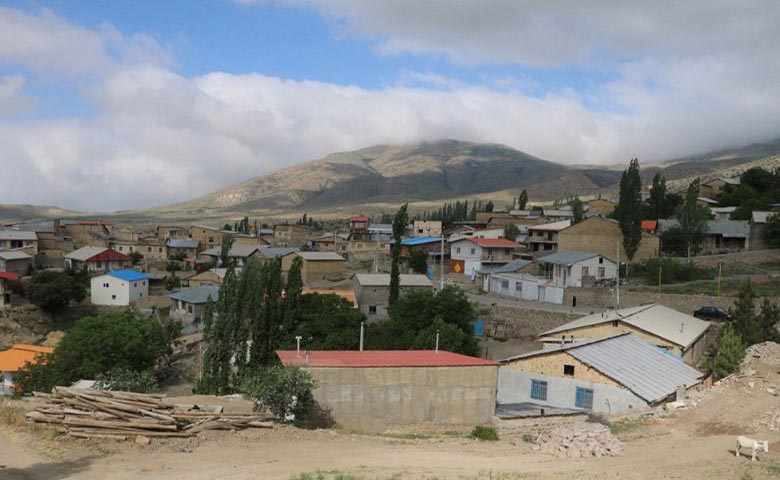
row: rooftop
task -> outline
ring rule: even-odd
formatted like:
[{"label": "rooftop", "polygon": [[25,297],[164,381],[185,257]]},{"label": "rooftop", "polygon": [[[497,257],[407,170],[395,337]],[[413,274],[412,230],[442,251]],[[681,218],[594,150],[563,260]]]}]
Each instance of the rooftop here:
[{"label": "rooftop", "polygon": [[128,269],[122,270],[110,271],[106,274],[129,282],[148,279],[148,275],[137,271]]},{"label": "rooftop", "polygon": [[640,225],[642,230],[648,230],[653,231],[657,229],[658,225],[658,221],[656,220],[642,220]]},{"label": "rooftop", "polygon": [[778,212],[764,211],[752,211],[752,223],[763,224],[767,223],[768,218],[774,215]]},{"label": "rooftop", "polygon": [[492,361],[445,351],[421,350],[412,350],[400,351],[396,350],[358,351],[309,351],[308,362],[303,351],[299,355],[293,350],[278,350],[277,355],[285,366],[295,365],[299,366],[341,368],[411,367],[453,367],[494,366],[499,364]]},{"label": "rooftop", "polygon": [[22,251],[18,251],[14,250],[15,251],[0,251],[0,259],[6,260],[6,261],[31,259],[33,257]]},{"label": "rooftop", "polygon": [[360,215],[349,216],[349,221],[352,222],[370,222],[370,216]]},{"label": "rooftop", "polygon": [[441,243],[442,239],[441,237],[415,237],[411,238],[401,239],[401,245],[406,246],[413,246],[434,243]]},{"label": "rooftop", "polygon": [[544,224],[528,226],[528,231],[559,231],[571,226],[571,220],[563,220],[561,221]]},{"label": "rooftop", "polygon": [[33,231],[9,230],[0,229],[0,240],[32,241],[36,241],[38,239],[37,234]]},{"label": "rooftop", "polygon": [[[260,249],[260,245],[233,245],[228,253],[228,257],[239,258],[246,258],[252,255]],[[203,252],[202,251],[202,255],[212,256],[217,257],[221,256],[221,247],[214,247]]]},{"label": "rooftop", "polygon": [[296,254],[306,261],[345,261],[345,258],[338,254],[334,252],[322,252],[302,251]]},{"label": "rooftop", "polygon": [[172,238],[168,240],[167,246],[171,248],[198,248],[198,241],[193,239],[182,239]]},{"label": "rooftop", "polygon": [[502,238],[468,238],[467,240],[471,242],[479,245],[484,247],[497,248],[518,248],[522,246],[514,241]]},{"label": "rooftop", "polygon": [[558,251],[558,252],[538,258],[540,262],[551,264],[568,266],[596,257],[600,257],[599,253],[571,251]]},{"label": "rooftop", "polygon": [[0,271],[0,279],[5,280],[14,281],[18,279],[18,274],[12,272]]},{"label": "rooftop", "polygon": [[[725,238],[749,238],[750,232],[750,223],[747,221],[721,219],[722,220],[709,220],[707,223],[707,230],[705,235],[719,235]],[[659,229],[663,232],[679,226],[679,221],[675,219],[663,219],[659,221]]]},{"label": "rooftop", "polygon": [[51,347],[46,347],[24,344],[15,344],[8,349],[0,352],[0,372],[15,372],[19,370],[28,362],[34,362],[37,355],[42,354],[51,354],[55,350]]},{"label": "rooftop", "polygon": [[[356,273],[354,276],[362,286],[390,286],[390,274],[378,274]],[[406,286],[433,287],[431,280],[427,276],[419,274],[401,274],[399,277],[400,286]]]},{"label": "rooftop", "polygon": [[177,291],[168,295],[169,298],[187,303],[198,304],[202,304],[207,303],[209,298],[213,301],[217,300],[219,296],[219,287],[212,285],[204,285],[199,287]]},{"label": "rooftop", "polygon": [[510,262],[506,264],[498,266],[492,267],[488,267],[484,266],[480,269],[478,273],[486,274],[488,273],[492,274],[507,273],[514,273],[532,263],[530,260],[519,259],[515,259]]}]

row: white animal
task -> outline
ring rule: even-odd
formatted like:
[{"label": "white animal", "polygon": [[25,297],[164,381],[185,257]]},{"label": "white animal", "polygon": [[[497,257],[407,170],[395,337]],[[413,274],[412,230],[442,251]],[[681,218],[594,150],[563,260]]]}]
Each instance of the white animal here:
[{"label": "white animal", "polygon": [[752,462],[756,460],[756,452],[762,451],[768,454],[768,441],[766,440],[762,441],[756,440],[743,436],[738,436],[736,446],[736,456],[739,457],[740,453],[740,449],[745,448],[750,448],[752,453],[751,458]]}]

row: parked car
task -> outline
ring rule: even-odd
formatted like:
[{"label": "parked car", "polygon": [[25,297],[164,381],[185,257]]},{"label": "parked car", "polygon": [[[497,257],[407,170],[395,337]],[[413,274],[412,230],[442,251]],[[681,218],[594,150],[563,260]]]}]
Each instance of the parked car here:
[{"label": "parked car", "polygon": [[694,316],[699,319],[715,321],[730,321],[732,318],[730,314],[724,309],[720,307],[710,306],[703,306],[694,312]]}]

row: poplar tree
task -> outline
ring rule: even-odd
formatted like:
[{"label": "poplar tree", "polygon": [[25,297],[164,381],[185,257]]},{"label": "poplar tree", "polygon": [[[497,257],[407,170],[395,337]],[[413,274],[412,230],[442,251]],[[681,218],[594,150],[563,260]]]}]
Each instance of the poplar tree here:
[{"label": "poplar tree", "polygon": [[663,209],[667,191],[666,182],[665,177],[659,172],[657,172],[654,177],[649,199],[650,211],[650,219],[655,220],[662,218]]},{"label": "poplar tree", "polygon": [[619,202],[616,208],[616,217],[619,223],[621,231],[623,235],[623,247],[630,263],[632,261],[641,241],[641,184],[640,171],[638,159],[635,158],[630,161],[629,167],[623,172],[620,183]]},{"label": "poplar tree", "polygon": [[526,189],[524,189],[521,193],[518,199],[518,206],[519,210],[525,210],[528,200],[528,194]]},{"label": "poplar tree", "polygon": [[408,205],[404,204],[397,213],[393,221],[393,237],[394,241],[392,249],[391,270],[389,292],[389,304],[392,305],[400,296],[400,268],[399,264],[400,260],[401,243],[402,237],[405,231],[408,220],[408,216],[407,211]]}]

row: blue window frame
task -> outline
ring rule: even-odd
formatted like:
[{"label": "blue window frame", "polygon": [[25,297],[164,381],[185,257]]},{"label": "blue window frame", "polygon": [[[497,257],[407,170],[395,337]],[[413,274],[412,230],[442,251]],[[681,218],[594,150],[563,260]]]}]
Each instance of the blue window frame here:
[{"label": "blue window frame", "polygon": [[531,398],[539,400],[547,401],[547,382],[539,380],[532,380],[531,393]]},{"label": "blue window frame", "polygon": [[576,390],[575,407],[583,409],[592,410],[593,406],[593,390],[591,389],[581,388],[579,386]]}]

